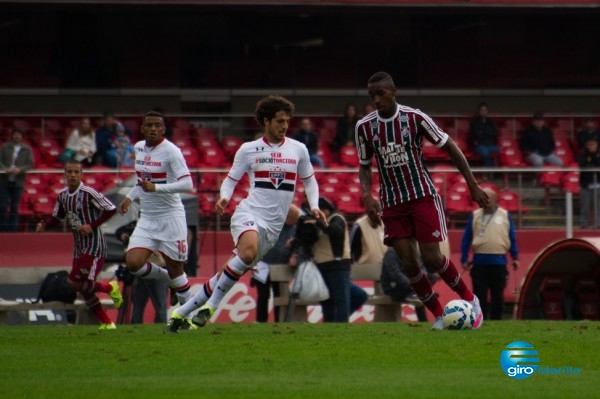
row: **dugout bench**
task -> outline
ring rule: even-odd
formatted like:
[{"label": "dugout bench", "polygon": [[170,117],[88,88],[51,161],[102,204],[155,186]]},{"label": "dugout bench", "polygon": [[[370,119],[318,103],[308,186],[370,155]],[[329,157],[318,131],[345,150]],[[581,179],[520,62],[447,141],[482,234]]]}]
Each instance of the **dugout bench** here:
[{"label": "dugout bench", "polygon": [[[420,302],[396,302],[389,296],[383,293],[380,281],[382,264],[352,264],[351,269],[351,279],[354,281],[370,281],[373,285],[373,293],[369,295],[365,305],[373,305],[375,310],[374,313],[374,321],[379,322],[393,322],[402,321],[402,316],[401,305],[404,303],[420,307],[425,306]],[[273,299],[273,305],[279,313],[279,321],[285,321],[290,298],[290,285],[296,273],[296,267],[285,264],[271,264],[269,269],[271,284],[277,284],[279,288],[279,296]],[[292,317],[292,321],[307,322],[307,306],[312,305],[319,305],[319,303],[308,302],[300,300],[296,300]]]},{"label": "dugout bench", "polygon": [[[26,301],[5,300],[0,297],[0,326],[7,324],[9,312],[26,312],[38,310],[71,311],[76,311],[76,324],[98,324],[97,318],[90,313],[84,301],[78,297],[73,304],[66,304],[58,301],[33,303]],[[0,283],[4,285],[39,285],[48,273],[55,272],[61,270],[69,270],[68,267],[0,267]],[[101,303],[105,309],[114,309],[114,305],[112,299],[101,298]],[[110,277],[101,272],[99,279],[105,279]],[[24,317],[28,325],[29,323],[29,317]]]}]

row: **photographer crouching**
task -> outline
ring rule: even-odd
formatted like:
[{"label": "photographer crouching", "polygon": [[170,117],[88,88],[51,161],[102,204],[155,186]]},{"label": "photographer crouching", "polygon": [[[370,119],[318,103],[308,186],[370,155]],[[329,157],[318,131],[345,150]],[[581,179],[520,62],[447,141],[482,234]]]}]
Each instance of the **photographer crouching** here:
[{"label": "photographer crouching", "polygon": [[[350,243],[347,223],[344,216],[340,213],[331,202],[323,197],[319,197],[319,207],[326,216],[329,224],[326,228],[322,223],[309,216],[302,216],[298,225],[296,236],[296,245],[300,246],[304,256],[312,257],[322,275],[331,297],[321,303],[324,322],[348,322],[351,314],[365,303],[368,295],[364,290],[351,282],[351,266]],[[311,214],[303,208],[305,215]]]}]

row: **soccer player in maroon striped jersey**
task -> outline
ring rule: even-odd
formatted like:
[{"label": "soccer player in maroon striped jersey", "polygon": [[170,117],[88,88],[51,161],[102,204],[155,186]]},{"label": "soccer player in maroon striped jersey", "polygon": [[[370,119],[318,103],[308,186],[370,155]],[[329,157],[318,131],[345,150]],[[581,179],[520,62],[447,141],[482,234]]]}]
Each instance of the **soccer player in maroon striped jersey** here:
[{"label": "soccer player in maroon striped jersey", "polygon": [[[432,329],[436,330],[443,329],[442,316],[443,308],[436,296],[426,275],[418,265],[417,243],[424,262],[435,269],[443,280],[463,299],[468,301],[473,305],[475,316],[474,328],[479,328],[483,321],[479,300],[465,284],[452,261],[441,253],[439,243],[445,240],[447,232],[442,202],[434,186],[423,160],[421,144],[426,139],[449,154],[451,160],[467,182],[472,199],[482,208],[487,204],[488,196],[477,183],[462,152],[450,137],[437,126],[429,116],[419,110],[396,103],[396,88],[392,78],[387,72],[376,72],[368,81],[368,93],[376,109],[358,122],[356,126],[356,144],[360,160],[359,174],[366,211],[370,219],[377,224],[384,224],[384,243],[393,247],[401,258],[411,282],[412,287],[422,301],[435,317]],[[372,157],[376,158],[380,184],[380,203],[372,197]]]},{"label": "soccer player in maroon striped jersey", "polygon": [[120,307],[123,301],[117,281],[112,281],[108,283],[96,281],[98,274],[102,271],[107,251],[106,241],[100,226],[117,212],[115,205],[100,193],[81,182],[82,176],[82,167],[80,161],[72,160],[66,163],[64,168],[67,187],[59,193],[53,213],[46,221],[40,221],[36,227],[36,232],[43,232],[47,226],[58,225],[62,220],[67,219],[74,235],[74,258],[68,280],[69,285],[82,294],[87,306],[101,322],[100,329],[116,329],[115,325],[104,310],[96,293],[100,292],[108,294],[113,300],[116,308]]}]

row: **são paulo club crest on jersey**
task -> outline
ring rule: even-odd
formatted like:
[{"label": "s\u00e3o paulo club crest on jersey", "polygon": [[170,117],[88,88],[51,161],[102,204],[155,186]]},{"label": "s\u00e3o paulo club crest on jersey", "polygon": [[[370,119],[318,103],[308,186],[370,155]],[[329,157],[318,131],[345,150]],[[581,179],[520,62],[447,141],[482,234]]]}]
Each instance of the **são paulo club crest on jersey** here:
[{"label": "s\u00e3o paulo club crest on jersey", "polygon": [[277,188],[283,183],[286,177],[286,172],[283,170],[279,170],[277,171],[273,171],[269,172],[269,177],[273,185]]}]

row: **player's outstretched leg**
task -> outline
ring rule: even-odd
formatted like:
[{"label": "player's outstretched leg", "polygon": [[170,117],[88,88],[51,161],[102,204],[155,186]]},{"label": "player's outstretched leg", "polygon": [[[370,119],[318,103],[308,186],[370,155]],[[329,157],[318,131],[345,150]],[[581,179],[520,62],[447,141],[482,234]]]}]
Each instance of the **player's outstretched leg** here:
[{"label": "player's outstretched leg", "polygon": [[249,267],[239,256],[235,256],[229,261],[218,280],[212,294],[205,305],[201,307],[198,313],[192,318],[192,322],[199,327],[203,327],[209,319],[213,316],[221,301],[227,293],[245,272]]}]

